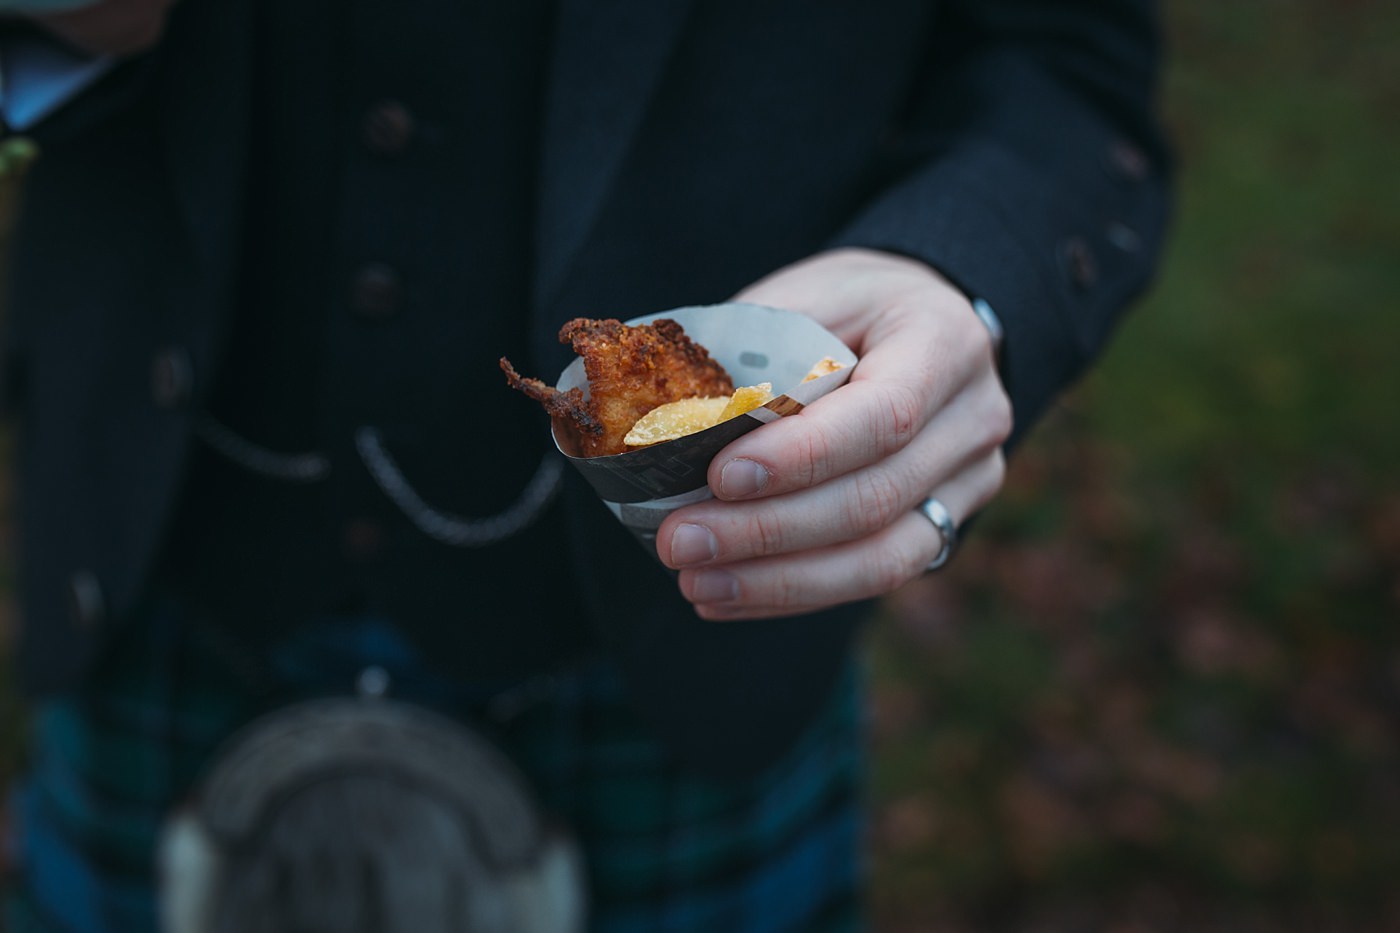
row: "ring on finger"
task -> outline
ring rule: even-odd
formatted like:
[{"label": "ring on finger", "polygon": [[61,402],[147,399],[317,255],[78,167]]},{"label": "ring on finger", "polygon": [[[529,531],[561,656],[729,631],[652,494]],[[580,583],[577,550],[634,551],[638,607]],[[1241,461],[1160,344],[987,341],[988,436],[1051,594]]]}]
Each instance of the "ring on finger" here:
[{"label": "ring on finger", "polygon": [[916,510],[928,519],[940,533],[942,544],[940,550],[925,568],[925,572],[936,570],[947,563],[956,547],[957,541],[957,525],[949,511],[939,499],[929,496]]}]

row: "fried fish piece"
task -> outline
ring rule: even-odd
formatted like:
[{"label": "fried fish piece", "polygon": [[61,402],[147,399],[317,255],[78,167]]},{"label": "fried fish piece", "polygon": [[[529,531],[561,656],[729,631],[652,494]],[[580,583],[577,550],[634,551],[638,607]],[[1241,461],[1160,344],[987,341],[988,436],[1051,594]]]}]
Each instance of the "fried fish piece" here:
[{"label": "fried fish piece", "polygon": [[597,437],[603,434],[604,426],[595,416],[579,387],[562,392],[534,378],[520,376],[508,359],[503,356],[498,362],[506,376],[508,385],[541,403],[549,415],[565,426],[576,446],[581,449],[585,446],[584,439]]},{"label": "fried fish piece", "polygon": [[583,456],[604,456],[627,451],[624,438],[641,417],[660,405],[686,398],[728,396],[735,390],[728,373],[672,319],[660,319],[648,325],[628,326],[614,319],[577,318],[565,324],[559,334],[560,343],[568,343],[582,357],[590,391],[586,399],[579,387],[561,393],[537,380],[520,377],[504,357],[500,363],[510,385],[542,403],[548,412],[571,427]]}]

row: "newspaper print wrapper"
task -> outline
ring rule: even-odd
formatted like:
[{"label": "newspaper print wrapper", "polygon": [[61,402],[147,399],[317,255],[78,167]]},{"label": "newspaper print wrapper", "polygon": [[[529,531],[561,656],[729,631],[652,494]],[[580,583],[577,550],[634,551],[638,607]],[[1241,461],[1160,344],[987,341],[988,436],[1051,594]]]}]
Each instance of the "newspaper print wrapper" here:
[{"label": "newspaper print wrapper", "polygon": [[[771,382],[776,397],[760,408],[683,438],[611,456],[586,458],[575,456],[558,424],[553,432],[556,446],[590,484],[611,511],[648,551],[654,554],[656,532],[664,518],[674,510],[712,497],[707,481],[707,470],[714,456],[729,443],[761,425],[795,413],[846,382],[857,360],[854,353],[832,334],[809,317],[795,312],[740,303],[674,309],[628,320],[627,325],[646,324],[663,317],[675,320],[729,372],[736,387]],[[589,391],[581,357],[564,370],[555,387],[564,392],[576,386]],[[842,365],[837,371],[807,382],[801,381],[818,361],[829,356]]]}]

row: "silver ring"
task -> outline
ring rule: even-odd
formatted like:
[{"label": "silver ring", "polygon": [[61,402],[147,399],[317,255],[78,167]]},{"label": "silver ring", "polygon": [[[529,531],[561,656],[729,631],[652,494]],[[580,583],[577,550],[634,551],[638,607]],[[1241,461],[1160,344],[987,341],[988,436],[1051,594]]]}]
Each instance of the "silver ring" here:
[{"label": "silver ring", "polygon": [[925,572],[933,571],[943,566],[950,558],[957,544],[957,526],[947,508],[937,498],[929,497],[916,510],[928,519],[940,533],[942,538],[942,547],[938,553],[925,568]]}]

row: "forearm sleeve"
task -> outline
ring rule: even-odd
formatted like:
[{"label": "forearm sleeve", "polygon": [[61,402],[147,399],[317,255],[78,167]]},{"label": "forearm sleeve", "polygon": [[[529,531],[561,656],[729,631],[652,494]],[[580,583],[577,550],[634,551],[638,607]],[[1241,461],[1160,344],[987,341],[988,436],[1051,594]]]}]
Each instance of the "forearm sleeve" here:
[{"label": "forearm sleeve", "polygon": [[916,257],[937,268],[968,293],[988,300],[1004,324],[1003,376],[1017,418],[1013,444],[1101,349],[1117,318],[1151,278],[1167,224],[1170,185],[1167,150],[1154,113],[1160,49],[1154,5],[1144,0],[968,0],[944,4],[934,24],[927,70],[895,146],[902,172],[840,235],[836,244],[888,250]]}]

